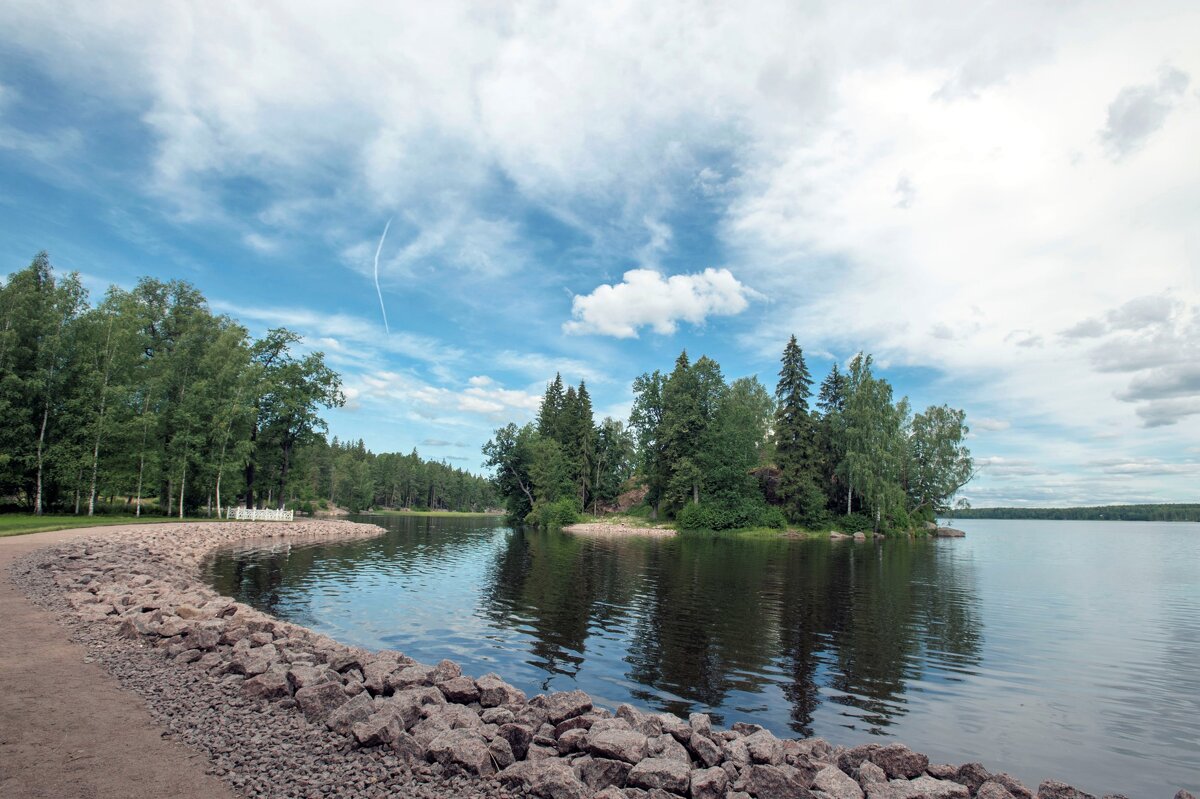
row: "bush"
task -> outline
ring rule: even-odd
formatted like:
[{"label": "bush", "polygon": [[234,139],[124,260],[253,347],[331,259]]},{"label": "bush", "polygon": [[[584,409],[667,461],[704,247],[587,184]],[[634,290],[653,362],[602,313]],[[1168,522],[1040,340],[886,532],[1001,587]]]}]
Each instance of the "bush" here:
[{"label": "bush", "polygon": [[687,505],[676,515],[676,522],[680,529],[691,530],[723,530],[758,527],[781,529],[786,528],[786,520],[783,513],[779,508],[750,500],[741,500],[733,502],[707,502]]},{"label": "bush", "polygon": [[536,505],[526,518],[526,523],[545,528],[560,527],[577,523],[579,519],[579,509],[574,498],[562,498],[552,503]]}]

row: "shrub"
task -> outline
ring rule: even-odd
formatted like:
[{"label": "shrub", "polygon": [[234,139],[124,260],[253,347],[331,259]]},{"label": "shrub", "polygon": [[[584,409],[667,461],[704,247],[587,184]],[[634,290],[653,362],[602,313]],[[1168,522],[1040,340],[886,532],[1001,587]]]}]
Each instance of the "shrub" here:
[{"label": "shrub", "polygon": [[579,511],[576,501],[572,498],[562,498],[552,503],[538,503],[526,518],[526,523],[545,528],[561,527],[579,522]]},{"label": "shrub", "polygon": [[690,504],[681,509],[676,517],[677,524],[681,529],[692,530],[723,530],[758,527],[781,529],[786,528],[786,520],[782,511],[778,508],[748,499],[722,502],[718,501]]}]

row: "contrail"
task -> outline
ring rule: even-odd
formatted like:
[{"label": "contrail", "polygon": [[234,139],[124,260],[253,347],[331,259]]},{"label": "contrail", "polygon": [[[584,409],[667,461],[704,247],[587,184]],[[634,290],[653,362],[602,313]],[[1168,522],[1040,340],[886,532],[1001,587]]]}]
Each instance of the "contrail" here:
[{"label": "contrail", "polygon": [[390,225],[391,219],[389,219],[381,236],[374,259],[374,280],[378,295],[386,333],[390,336],[390,329],[388,325],[387,317],[379,282],[379,256]]}]

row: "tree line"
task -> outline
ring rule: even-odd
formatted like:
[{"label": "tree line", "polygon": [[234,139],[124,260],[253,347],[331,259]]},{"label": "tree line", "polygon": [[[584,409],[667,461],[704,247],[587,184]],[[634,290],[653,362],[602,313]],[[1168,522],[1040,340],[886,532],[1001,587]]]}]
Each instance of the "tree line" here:
[{"label": "tree line", "polygon": [[251,507],[344,500],[360,509],[396,501],[430,507],[485,506],[493,498],[486,480],[412,455],[374,455],[361,446],[326,444],[327,426],[320,411],[344,404],[340,375],[328,367],[321,352],[297,353],[298,335],[284,328],[273,329],[257,340],[229,316],[214,314],[202,294],[187,282],[142,278],[131,291],[114,286],[92,307],[76,273],[57,275],[44,251],[27,268],[11,274],[0,287],[0,499],[40,515],[50,508],[89,515],[116,504],[141,516],[144,504],[165,515],[221,514],[222,507],[239,502]]},{"label": "tree line", "polygon": [[[621,429],[612,419],[593,427],[584,386],[563,396],[559,379],[547,389],[537,424],[499,429],[484,450],[511,515],[537,522],[567,517],[585,508],[588,496],[615,495],[625,474],[644,489],[646,510],[652,518],[674,519],[680,527],[716,529],[797,524],[814,529],[833,522],[846,529],[907,530],[936,517],[975,473],[966,441],[965,413],[942,404],[913,415],[907,397],[896,401],[889,381],[874,374],[872,356],[859,353],[843,373],[836,363],[820,385],[813,405],[812,378],[794,335],[784,348],[778,382],[772,395],[755,376],[726,381],[717,362],[705,356],[691,362],[685,350],[668,374],[657,370],[640,376],[633,382],[634,402],[621,450],[626,460],[611,459],[591,477],[602,428]],[[555,425],[565,412],[566,427]]]},{"label": "tree line", "polygon": [[1200,504],[1184,503],[1142,504],[1055,508],[1007,507],[955,509],[953,516],[957,518],[978,519],[1036,520],[1139,521],[1169,521],[1200,522]]}]

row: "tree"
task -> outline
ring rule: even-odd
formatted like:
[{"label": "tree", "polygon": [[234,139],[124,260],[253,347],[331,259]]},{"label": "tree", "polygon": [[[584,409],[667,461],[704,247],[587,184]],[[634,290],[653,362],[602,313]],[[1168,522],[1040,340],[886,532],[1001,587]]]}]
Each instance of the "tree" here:
[{"label": "tree", "polygon": [[532,512],[535,502],[531,469],[534,457],[532,445],[538,434],[530,424],[519,428],[511,422],[504,427],[496,430],[492,438],[484,446],[485,466],[494,470],[494,478],[510,519],[523,520]]},{"label": "tree", "polygon": [[907,486],[911,510],[917,515],[932,520],[937,514],[951,510],[950,501],[954,495],[974,477],[974,461],[964,442],[969,429],[965,423],[965,412],[943,405],[930,407],[913,418],[909,440],[909,477]]},{"label": "tree", "polygon": [[891,387],[886,380],[875,378],[871,371],[871,356],[860,353],[851,362],[848,380],[849,389],[846,406],[846,445],[845,474],[847,478],[847,514],[851,512],[851,496],[857,492],[873,516],[876,528],[899,519],[905,508],[905,495],[901,481],[907,450],[905,429],[908,413],[907,399],[893,405]]},{"label": "tree", "polygon": [[643,374],[633,381],[634,400],[630,416],[630,427],[636,437],[639,469],[646,482],[647,488],[646,500],[652,509],[652,518],[657,518],[661,510],[661,503],[670,479],[670,463],[667,456],[665,432],[663,423],[664,411],[664,376],[657,370],[652,373]]},{"label": "tree", "polygon": [[811,388],[811,377],[794,334],[784,348],[775,396],[776,400],[774,433],[776,461],[780,472],[778,493],[782,500],[786,517],[815,527],[824,517],[825,496],[819,487],[817,471],[817,453],[814,424],[809,412],[808,400]]}]

